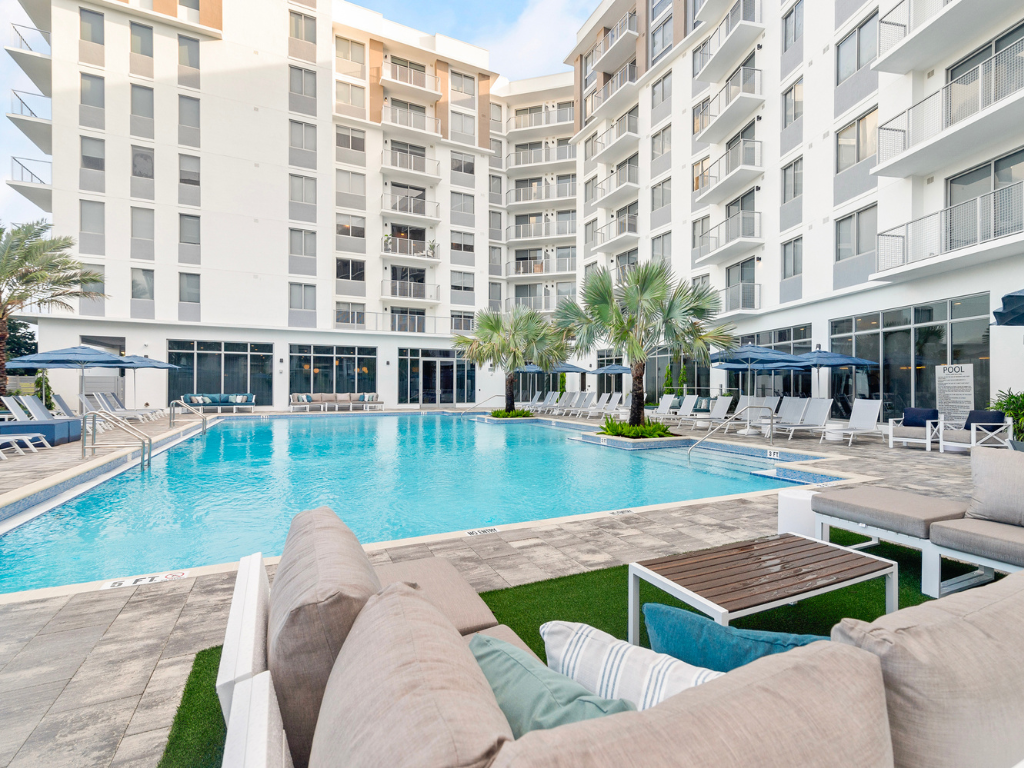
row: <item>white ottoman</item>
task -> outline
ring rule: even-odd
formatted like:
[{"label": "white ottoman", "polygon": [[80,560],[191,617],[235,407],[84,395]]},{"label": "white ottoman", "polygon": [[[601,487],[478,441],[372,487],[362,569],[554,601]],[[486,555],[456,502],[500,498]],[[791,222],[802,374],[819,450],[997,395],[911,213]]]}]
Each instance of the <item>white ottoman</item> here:
[{"label": "white ottoman", "polygon": [[815,538],[815,516],[811,506],[811,498],[817,491],[799,488],[781,490],[778,495],[778,533],[793,533]]}]

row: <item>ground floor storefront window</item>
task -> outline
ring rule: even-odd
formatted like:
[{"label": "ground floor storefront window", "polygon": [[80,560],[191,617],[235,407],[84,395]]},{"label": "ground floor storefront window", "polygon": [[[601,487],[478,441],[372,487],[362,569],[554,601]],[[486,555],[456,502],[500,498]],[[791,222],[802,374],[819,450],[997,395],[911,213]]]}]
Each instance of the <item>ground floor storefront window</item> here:
[{"label": "ground floor storefront window", "polygon": [[290,393],[377,393],[377,348],[365,347],[305,345],[290,345],[289,388]]},{"label": "ground floor storefront window", "polygon": [[560,385],[560,374],[526,373],[516,373],[515,398],[516,402],[530,402],[536,393],[540,393],[542,401],[552,391],[559,391]]},{"label": "ground floor storefront window", "polygon": [[[733,391],[758,397],[778,396],[811,397],[811,388],[814,371],[752,371],[749,377],[745,371],[728,371],[728,388]],[[776,350],[785,354],[800,355],[812,351],[812,324],[805,324],[740,336],[740,345],[754,345]]]},{"label": "ground floor storefront window", "polygon": [[400,348],[398,363],[398,404],[427,404],[466,403],[475,402],[476,386],[476,366],[465,360],[454,350]]},{"label": "ground floor storefront window", "polygon": [[185,394],[242,394],[253,393],[256,398],[256,405],[273,405],[273,345],[268,343],[168,340],[168,362],[179,367],[168,371],[168,403],[179,399]]},{"label": "ground floor storefront window", "polygon": [[[672,352],[666,347],[657,349],[648,359],[645,369],[645,402],[649,405],[658,403],[661,397],[668,392],[679,395],[694,394],[705,396],[710,395],[710,368],[696,364],[693,360]],[[685,374],[680,385],[680,372],[685,366]],[[668,370],[671,384],[666,376]],[[627,383],[627,387],[632,385]]]}]

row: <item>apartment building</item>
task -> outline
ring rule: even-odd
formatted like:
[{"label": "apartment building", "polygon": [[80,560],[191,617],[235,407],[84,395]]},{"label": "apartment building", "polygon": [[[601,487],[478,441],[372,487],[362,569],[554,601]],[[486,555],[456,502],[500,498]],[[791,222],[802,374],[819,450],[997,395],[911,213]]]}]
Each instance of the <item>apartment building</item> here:
[{"label": "apartment building", "polygon": [[[36,318],[45,348],[88,342],[167,359],[183,367],[165,383],[140,377],[140,401],[162,403],[186,391],[255,391],[261,403],[283,405],[292,391],[377,391],[386,402],[411,406],[482,401],[501,392],[499,376],[464,363],[451,349],[451,335],[470,328],[475,310],[525,304],[550,313],[599,266],[620,276],[640,261],[663,259],[684,279],[713,286],[741,340],[799,353],[819,346],[879,361],[879,368],[760,375],[757,393],[833,393],[841,415],[854,397],[881,397],[886,416],[934,403],[935,365],[974,364],[976,403],[1024,379],[1019,331],[988,326],[1003,293],[1024,286],[1024,135],[1018,125],[1024,99],[1024,11],[1005,0],[835,0],[813,3],[808,0],[603,0],[573,39],[566,29],[567,73],[511,83],[489,68],[488,52],[450,38],[413,31],[356,5],[309,0],[87,0],[20,0],[36,29],[15,26],[9,51],[39,91],[13,94],[10,117],[52,164],[15,159],[9,184],[53,215],[56,233],[74,235],[81,260],[104,275],[104,299]],[[705,393],[743,385],[739,378],[664,353],[648,364],[648,398],[658,397],[668,368],[688,367],[687,385]],[[618,359],[609,349],[579,363],[590,367]]]}]

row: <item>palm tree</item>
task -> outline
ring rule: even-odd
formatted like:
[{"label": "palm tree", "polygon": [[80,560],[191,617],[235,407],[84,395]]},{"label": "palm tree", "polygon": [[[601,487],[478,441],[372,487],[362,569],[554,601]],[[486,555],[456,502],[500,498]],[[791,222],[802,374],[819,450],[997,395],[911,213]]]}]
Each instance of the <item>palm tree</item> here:
[{"label": "palm tree", "polygon": [[582,291],[582,306],[574,301],[566,301],[556,310],[555,325],[574,340],[574,350],[587,355],[600,344],[625,353],[631,364],[632,396],[629,425],[638,426],[644,423],[644,377],[647,358],[659,348],[668,347],[671,352],[679,352],[704,365],[710,365],[710,348],[728,349],[735,345],[731,326],[712,324],[720,306],[717,294],[709,288],[691,286],[684,281],[676,282],[669,267],[662,263],[648,262],[633,268],[614,286],[610,272],[602,268],[585,279]]},{"label": "palm tree", "polygon": [[33,308],[71,310],[70,298],[100,298],[103,293],[85,289],[85,285],[103,282],[100,274],[83,269],[83,265],[72,257],[67,251],[75,245],[72,237],[47,237],[52,225],[42,220],[6,228],[0,225],[0,395],[6,394],[7,377],[6,366],[7,357],[6,348],[9,331],[8,324],[13,314]]},{"label": "palm tree", "polygon": [[546,371],[567,358],[567,346],[564,335],[535,310],[524,305],[516,304],[510,314],[490,311],[479,311],[472,336],[455,336],[454,347],[461,351],[466,359],[479,366],[490,364],[505,372],[505,410],[509,412],[515,409],[515,370],[531,362]]}]

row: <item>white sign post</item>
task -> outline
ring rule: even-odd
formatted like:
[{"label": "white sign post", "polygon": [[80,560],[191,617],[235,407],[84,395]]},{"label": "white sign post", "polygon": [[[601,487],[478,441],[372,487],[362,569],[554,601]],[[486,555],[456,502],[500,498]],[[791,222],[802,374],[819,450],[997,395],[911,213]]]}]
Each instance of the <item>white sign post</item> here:
[{"label": "white sign post", "polygon": [[963,425],[974,406],[974,380],[972,364],[936,365],[936,382],[937,408],[947,424]]}]

